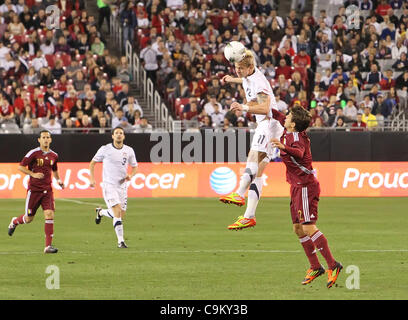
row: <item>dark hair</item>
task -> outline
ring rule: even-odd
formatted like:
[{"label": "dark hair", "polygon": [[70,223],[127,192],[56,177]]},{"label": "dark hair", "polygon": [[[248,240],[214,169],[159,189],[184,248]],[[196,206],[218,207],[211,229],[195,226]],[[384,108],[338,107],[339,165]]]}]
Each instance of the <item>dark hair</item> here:
[{"label": "dark hair", "polygon": [[295,106],[291,108],[292,120],[295,124],[295,127],[298,132],[302,132],[306,130],[310,125],[312,118],[312,117],[309,111],[308,111],[302,107],[298,106]]},{"label": "dark hair", "polygon": [[125,132],[125,130],[120,126],[115,127],[113,130],[112,128],[112,133],[111,131],[112,135],[113,135],[117,129],[119,129],[123,131],[124,134]]},{"label": "dark hair", "polygon": [[51,132],[48,130],[44,129],[39,132],[39,136],[38,137],[40,138],[43,132],[44,133],[49,133],[51,137]]}]

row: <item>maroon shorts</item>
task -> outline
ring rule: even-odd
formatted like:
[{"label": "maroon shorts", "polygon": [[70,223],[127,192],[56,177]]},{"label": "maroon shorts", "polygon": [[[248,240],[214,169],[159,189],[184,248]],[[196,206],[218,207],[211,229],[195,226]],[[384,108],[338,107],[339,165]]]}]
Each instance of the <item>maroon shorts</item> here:
[{"label": "maroon shorts", "polygon": [[54,211],[55,209],[53,193],[52,191],[34,191],[28,190],[27,193],[26,201],[25,206],[25,215],[32,216],[36,214],[37,209],[41,206],[43,210],[50,210]]},{"label": "maroon shorts", "polygon": [[318,216],[318,204],[320,192],[320,184],[316,182],[303,187],[291,186],[290,190],[291,196],[291,201],[290,206],[291,210],[291,214],[293,225],[298,223],[302,224],[309,223],[316,223]]}]

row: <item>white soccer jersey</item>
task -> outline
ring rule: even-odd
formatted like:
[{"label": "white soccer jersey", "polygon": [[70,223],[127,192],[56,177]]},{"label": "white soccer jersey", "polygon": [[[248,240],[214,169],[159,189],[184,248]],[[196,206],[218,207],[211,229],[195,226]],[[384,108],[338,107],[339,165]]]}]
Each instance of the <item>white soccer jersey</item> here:
[{"label": "white soccer jersey", "polygon": [[[272,89],[270,84],[264,75],[259,69],[255,67],[255,72],[251,75],[243,79],[243,83],[242,83],[246,96],[247,103],[248,102],[257,100],[257,94],[262,93],[269,95],[271,100],[269,112],[267,116],[272,120],[272,108],[277,109],[275,97]],[[264,115],[255,114],[256,119],[257,123],[258,123],[267,117]]]},{"label": "white soccer jersey", "polygon": [[125,179],[127,174],[128,164],[132,167],[137,167],[137,162],[136,157],[133,149],[125,144],[120,150],[114,147],[113,143],[110,143],[99,148],[99,149],[92,160],[96,162],[103,162],[103,183],[107,183],[116,186],[121,186],[126,183]]}]

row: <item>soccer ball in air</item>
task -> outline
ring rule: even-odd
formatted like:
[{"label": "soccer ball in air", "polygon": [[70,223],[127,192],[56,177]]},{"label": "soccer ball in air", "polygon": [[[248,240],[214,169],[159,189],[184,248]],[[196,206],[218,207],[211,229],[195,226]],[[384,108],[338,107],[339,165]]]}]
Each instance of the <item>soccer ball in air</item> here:
[{"label": "soccer ball in air", "polygon": [[224,55],[227,60],[232,63],[239,62],[244,58],[246,48],[245,47],[241,42],[236,41],[232,41],[225,46],[224,51]]}]

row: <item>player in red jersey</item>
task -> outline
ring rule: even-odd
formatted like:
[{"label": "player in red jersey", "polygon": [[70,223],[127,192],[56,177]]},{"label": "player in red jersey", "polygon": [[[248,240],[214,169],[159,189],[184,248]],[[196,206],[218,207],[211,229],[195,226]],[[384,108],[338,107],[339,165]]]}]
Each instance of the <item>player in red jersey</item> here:
[{"label": "player in red jersey", "polygon": [[12,218],[8,228],[8,234],[12,236],[17,226],[21,224],[27,224],[33,221],[37,209],[41,206],[43,210],[45,218],[45,246],[44,253],[57,253],[58,249],[51,246],[52,242],[54,226],[54,212],[55,210],[52,186],[52,180],[51,171],[61,188],[65,187],[59,177],[57,165],[58,159],[58,155],[49,148],[52,141],[50,131],[44,130],[40,132],[38,140],[40,146],[28,152],[20,163],[19,170],[30,177],[25,205],[25,212],[21,216]]},{"label": "player in red jersey", "polygon": [[308,284],[325,272],[317,257],[316,251],[319,251],[325,259],[328,265],[328,278],[327,287],[330,288],[334,285],[343,266],[333,258],[327,240],[321,231],[317,228],[316,223],[318,216],[318,204],[320,192],[320,186],[318,181],[315,176],[315,172],[312,165],[312,157],[310,145],[310,141],[305,131],[309,127],[311,120],[311,116],[309,112],[300,106],[294,106],[286,117],[277,110],[273,110],[273,117],[281,123],[285,129],[280,141],[276,139],[271,140],[274,146],[280,149],[281,157],[287,169],[286,175],[287,181],[291,186],[290,190],[291,198],[290,206],[293,225],[293,230],[298,236],[311,265],[307,272],[302,284]]}]

